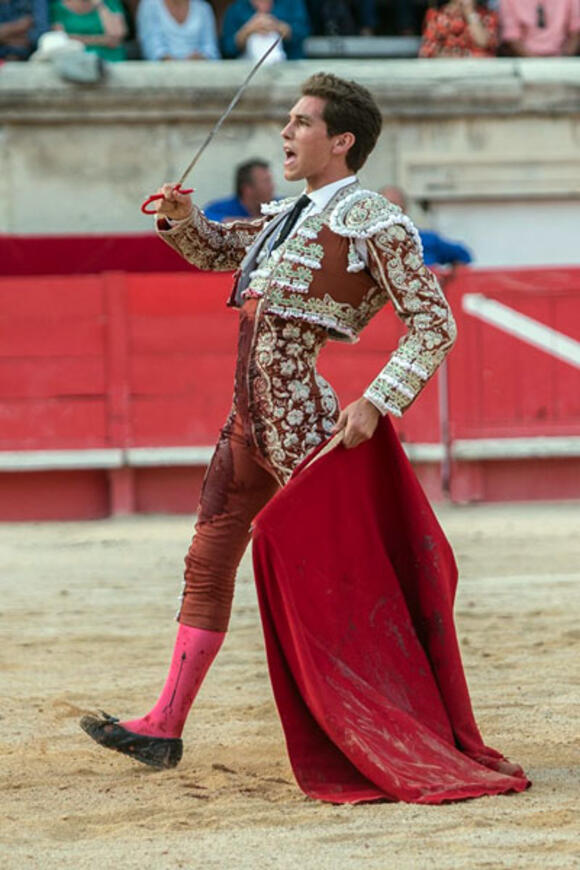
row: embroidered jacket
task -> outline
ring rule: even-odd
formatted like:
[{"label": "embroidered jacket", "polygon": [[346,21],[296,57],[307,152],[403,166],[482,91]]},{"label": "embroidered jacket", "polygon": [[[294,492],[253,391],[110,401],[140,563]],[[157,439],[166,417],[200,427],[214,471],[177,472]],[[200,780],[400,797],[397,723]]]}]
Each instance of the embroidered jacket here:
[{"label": "embroidered jacket", "polygon": [[312,322],[326,328],[332,339],[353,342],[374,315],[390,300],[408,330],[385,366],[363,394],[382,412],[399,416],[410,405],[443,360],[455,340],[455,322],[435,275],[423,264],[421,242],[415,226],[402,211],[379,194],[363,189],[357,183],[341,188],[320,213],[309,215],[281,245],[270,252],[270,246],[295,197],[263,206],[264,217],[253,221],[242,220],[223,225],[207,220],[195,206],[191,217],[170,229],[157,228],[161,237],[187,260],[202,269],[219,270],[239,269],[230,304],[240,305],[247,297],[263,297],[262,311],[286,318]]}]

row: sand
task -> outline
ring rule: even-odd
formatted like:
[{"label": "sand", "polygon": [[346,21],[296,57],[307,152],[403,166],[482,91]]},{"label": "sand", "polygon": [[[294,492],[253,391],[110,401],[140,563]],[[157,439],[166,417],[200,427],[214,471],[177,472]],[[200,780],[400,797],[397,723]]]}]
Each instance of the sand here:
[{"label": "sand", "polygon": [[191,521],[186,518],[135,518],[88,523],[1,525],[0,530],[1,639],[0,772],[0,866],[4,869],[49,868],[172,868],[276,868],[305,870],[438,868],[579,868],[580,755],[578,746],[579,676],[580,507],[564,505],[443,507],[439,517],[456,550],[462,576],[455,615],[477,718],[487,742],[523,764],[535,783],[526,793],[431,807],[397,804],[334,806],[309,800],[294,785],[269,684],[249,557],[244,558],[238,584],[231,632],[202,689],[185,731],[185,758],[175,771],[156,772],[95,746],[76,724],[81,713],[100,708],[124,716],[143,714],[161,686],[175,631],[172,620],[179,588],[182,556],[190,537]]}]

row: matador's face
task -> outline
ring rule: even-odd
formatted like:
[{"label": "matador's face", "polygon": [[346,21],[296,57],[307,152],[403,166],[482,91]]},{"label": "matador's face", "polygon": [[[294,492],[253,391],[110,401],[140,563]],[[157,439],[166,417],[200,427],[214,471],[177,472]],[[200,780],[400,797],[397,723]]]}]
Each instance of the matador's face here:
[{"label": "matador's face", "polygon": [[324,100],[318,97],[303,96],[290,111],[288,123],[281,132],[285,156],[284,165],[284,176],[287,181],[306,179],[311,190],[328,183],[329,168],[336,163],[340,150],[340,141],[345,135],[329,136],[326,123],[323,119]]}]

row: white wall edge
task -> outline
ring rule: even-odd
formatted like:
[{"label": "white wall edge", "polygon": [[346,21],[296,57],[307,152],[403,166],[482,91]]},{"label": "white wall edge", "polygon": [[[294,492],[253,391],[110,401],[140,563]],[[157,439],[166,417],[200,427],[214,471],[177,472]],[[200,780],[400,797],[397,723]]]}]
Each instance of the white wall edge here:
[{"label": "white wall edge", "polygon": [[215,447],[201,446],[203,447],[155,447],[129,448],[125,451],[126,463],[129,467],[189,466],[201,466],[208,465]]},{"label": "white wall edge", "polygon": [[410,461],[420,463],[437,463],[442,461],[445,455],[444,446],[439,443],[403,443],[402,445]]},{"label": "white wall edge", "polygon": [[569,458],[580,457],[580,436],[538,436],[534,437],[497,438],[483,439],[458,439],[451,444],[451,454],[453,459],[462,460],[522,459],[535,458]]},{"label": "white wall edge", "polygon": [[[212,446],[178,447],[145,447],[122,450],[117,448],[43,451],[0,451],[0,471],[11,472],[63,470],[165,467],[192,467],[208,465],[214,450]],[[571,458],[580,457],[580,436],[539,436],[533,437],[477,439],[459,439],[450,446],[452,459],[467,461],[540,458]],[[444,459],[444,446],[439,443],[404,443],[403,447],[410,461],[420,463],[435,463]]]},{"label": "white wall edge", "polygon": [[61,450],[0,451],[0,471],[33,471],[56,470],[102,469],[120,468],[124,465],[123,458],[123,450],[116,448],[107,449]]}]

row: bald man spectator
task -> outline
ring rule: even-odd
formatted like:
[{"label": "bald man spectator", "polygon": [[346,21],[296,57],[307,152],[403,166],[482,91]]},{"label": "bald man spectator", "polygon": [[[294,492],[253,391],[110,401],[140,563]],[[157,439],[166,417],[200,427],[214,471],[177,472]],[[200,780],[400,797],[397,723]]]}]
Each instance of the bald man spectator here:
[{"label": "bald man spectator", "polygon": [[571,56],[576,55],[580,46],[580,0],[500,0],[500,18],[503,40],[509,50],[513,55],[525,57],[552,56]]},{"label": "bald man spectator", "polygon": [[261,205],[272,200],[274,196],[274,186],[269,164],[265,161],[258,159],[252,159],[238,166],[235,175],[235,185],[236,193],[234,197],[213,201],[207,204],[204,209],[204,213],[209,219],[220,222],[241,218],[252,218],[261,216]]},{"label": "bald man spectator", "polygon": [[[435,231],[418,229],[424,249],[424,261],[427,266],[440,265],[469,264],[473,259],[469,250],[459,243],[448,241]],[[394,186],[385,186],[378,191],[391,202],[399,206],[406,214],[407,210],[407,200],[405,192],[401,188]]]}]

